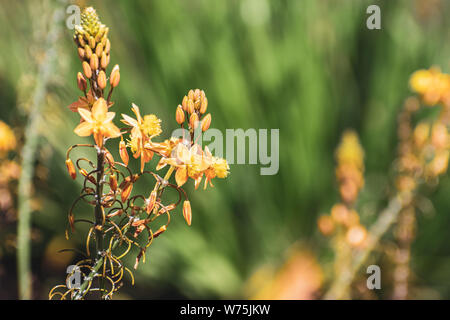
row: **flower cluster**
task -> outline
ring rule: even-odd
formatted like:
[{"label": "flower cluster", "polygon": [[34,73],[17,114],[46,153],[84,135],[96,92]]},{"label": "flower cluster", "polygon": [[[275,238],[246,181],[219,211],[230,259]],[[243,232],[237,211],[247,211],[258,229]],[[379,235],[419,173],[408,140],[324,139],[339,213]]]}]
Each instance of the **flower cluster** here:
[{"label": "flower cluster", "polygon": [[319,230],[325,235],[329,235],[336,233],[336,239],[338,242],[342,240],[354,247],[358,247],[364,245],[367,233],[366,228],[360,224],[359,213],[354,209],[354,205],[360,191],[364,184],[364,179],[363,175],[364,171],[364,152],[359,142],[358,137],[354,131],[346,130],[343,135],[341,142],[336,151],[336,158],[337,162],[336,175],[339,185],[339,190],[342,202],[336,204],[332,207],[330,215],[322,215],[318,221]]},{"label": "flower cluster", "polygon": [[450,103],[450,75],[443,73],[441,73],[440,69],[436,67],[429,68],[431,69],[425,70],[426,69],[419,70],[413,73],[410,79],[410,86],[412,90],[418,93],[421,97],[425,105],[432,106],[441,103],[447,104]]},{"label": "flower cluster", "polygon": [[[74,131],[80,137],[92,136],[95,144],[76,144],[67,151],[66,165],[70,176],[75,180],[80,173],[83,179],[83,187],[81,195],[76,199],[69,212],[69,225],[73,231],[77,223],[88,223],[90,227],[86,239],[86,258],[76,264],[84,276],[84,280],[80,288],[73,288],[66,284],[54,287],[48,296],[52,299],[57,296],[63,298],[82,299],[95,292],[99,292],[102,299],[111,298],[121,285],[125,271],[129,273],[133,281],[133,274],[120,260],[131,251],[134,246],[138,251],[134,268],[137,268],[141,259],[145,262],[146,251],[156,238],[166,231],[174,211],[182,201],[182,214],[188,225],[192,223],[192,209],[185,190],[181,188],[189,177],[194,179],[196,188],[205,176],[205,187],[214,177],[225,178],[230,170],[225,159],[214,157],[205,146],[205,151],[192,140],[195,129],[200,127],[203,132],[208,129],[211,121],[211,114],[205,115],[208,103],[204,90],[190,90],[176,110],[176,121],[183,128],[188,114],[188,123],[189,133],[181,138],[172,138],[159,142],[154,140],[162,133],[160,118],[153,114],[142,115],[138,105],[132,104],[133,117],[122,113],[121,121],[126,127],[119,128],[113,121],[116,114],[110,111],[112,90],[119,84],[120,77],[119,66],[114,67],[109,78],[105,76],[110,57],[110,43],[107,37],[108,29],[102,24],[93,8],[86,8],[83,12],[80,26],[76,27],[75,38],[84,74],[78,73],[77,80],[79,89],[85,94],[68,107],[80,115],[80,122]],[[90,148],[96,152],[96,163],[88,158],[80,158],[73,162],[70,157],[71,150],[80,147]],[[74,214],[75,209],[82,201],[94,207],[93,220],[77,219]],[[155,182],[146,194],[133,194],[133,186],[145,175],[153,178]],[[122,161],[116,161],[106,145],[108,140],[120,137],[118,153]],[[168,188],[175,190],[178,194],[178,200],[172,203],[167,203],[163,196],[164,190]],[[129,165],[129,150],[134,158],[140,160],[140,171],[134,174]],[[144,167],[156,155],[161,157],[154,171]],[[165,167],[169,167],[163,178],[157,173]],[[169,181],[175,171],[175,185]],[[104,94],[109,82],[109,94]]]}]

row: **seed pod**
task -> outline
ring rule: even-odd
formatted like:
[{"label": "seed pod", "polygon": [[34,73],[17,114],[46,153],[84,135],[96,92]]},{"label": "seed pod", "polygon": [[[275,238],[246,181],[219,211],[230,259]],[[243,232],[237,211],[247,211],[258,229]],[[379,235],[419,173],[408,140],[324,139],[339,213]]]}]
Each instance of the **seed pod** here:
[{"label": "seed pod", "polygon": [[208,104],[208,99],[205,97],[206,98],[202,99],[201,106],[200,105],[200,110],[199,110],[201,114],[204,114],[206,112]]},{"label": "seed pod", "polygon": [[109,177],[109,181],[110,187],[113,192],[116,192],[118,184],[117,186],[117,179],[115,174],[111,174]]},{"label": "seed pod", "polygon": [[156,190],[153,190],[150,195],[147,201],[147,203],[146,212],[149,213],[153,210],[154,206],[155,206],[157,193]]},{"label": "seed pod", "polygon": [[99,61],[98,57],[95,53],[93,54],[92,55],[90,59],[90,66],[92,70],[97,70],[99,66]]},{"label": "seed pod", "polygon": [[201,128],[203,132],[207,131],[209,129],[211,122],[211,115],[210,113],[206,115],[202,120]]},{"label": "seed pod", "polygon": [[178,105],[176,112],[176,122],[181,125],[182,124],[184,123],[185,119],[185,114],[181,105]]},{"label": "seed pod", "polygon": [[107,56],[105,52],[102,52],[101,56],[100,63],[102,69],[106,69],[108,64],[108,60]]},{"label": "seed pod", "polygon": [[93,53],[91,48],[87,45],[85,45],[84,49],[85,55],[84,55],[86,59],[90,59],[92,55],[92,53]]},{"label": "seed pod", "polygon": [[77,84],[79,89],[84,92],[86,90],[87,86],[87,82],[85,78],[80,71],[79,73],[78,71],[77,76]]},{"label": "seed pod", "polygon": [[184,111],[187,111],[188,101],[188,97],[186,96],[185,95],[182,101],[182,107]]},{"label": "seed pod", "polygon": [[120,78],[120,72],[119,65],[116,64],[113,69],[110,76],[110,83],[113,88],[117,86],[119,84]]},{"label": "seed pod", "polygon": [[98,75],[97,83],[100,88],[103,89],[106,87],[106,75],[104,71],[102,70],[101,70]]},{"label": "seed pod", "polygon": [[103,45],[100,43],[98,44],[97,45],[95,52],[98,57],[100,57],[103,51]]},{"label": "seed pod", "polygon": [[73,162],[72,163],[71,159],[68,159],[65,161],[68,172],[72,179],[75,179],[76,177],[76,172]]},{"label": "seed pod", "polygon": [[189,126],[192,128],[196,129],[198,125],[199,120],[198,117],[197,113],[192,113],[189,120]]},{"label": "seed pod", "polygon": [[127,151],[125,142],[122,139],[119,144],[119,153],[122,160],[125,165],[128,166],[129,158],[128,153]]},{"label": "seed pod", "polygon": [[185,220],[190,227],[192,219],[192,214],[190,202],[189,200],[185,200],[183,203],[183,216]]},{"label": "seed pod", "polygon": [[92,76],[92,70],[89,65],[85,60],[82,65],[84,76],[85,74],[86,78],[90,79]]},{"label": "seed pod", "polygon": [[79,47],[78,50],[78,54],[81,61],[83,61],[85,56],[85,50],[83,48]]}]

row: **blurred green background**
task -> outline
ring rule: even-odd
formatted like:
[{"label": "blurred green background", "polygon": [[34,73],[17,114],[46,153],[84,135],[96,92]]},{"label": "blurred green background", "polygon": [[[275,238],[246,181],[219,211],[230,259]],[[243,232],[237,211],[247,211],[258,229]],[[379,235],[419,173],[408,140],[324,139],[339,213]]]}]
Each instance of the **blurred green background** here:
[{"label": "blurred green background", "polygon": [[[129,113],[132,101],[141,107],[142,113],[154,113],[162,119],[163,138],[177,127],[174,120],[175,108],[190,88],[203,88],[208,98],[213,127],[223,130],[227,128],[280,128],[280,170],[275,176],[260,176],[260,165],[231,165],[231,175],[225,180],[216,180],[214,188],[194,192],[192,182],[187,189],[193,209],[193,225],[187,228],[179,208],[168,231],[150,247],[147,262],[138,268],[134,288],[127,280],[119,298],[246,298],[254,296],[247,282],[260,268],[276,269],[283,265],[293,244],[309,252],[317,259],[327,279],[332,256],[327,240],[317,232],[316,222],[318,215],[327,211],[338,198],[334,174],[334,150],[344,129],[353,128],[359,133],[366,155],[366,183],[359,204],[362,221],[368,226],[375,218],[391,191],[391,173],[396,150],[396,117],[405,98],[409,95],[408,78],[417,69],[438,65],[447,72],[450,66],[449,20],[444,18],[450,13],[450,2],[435,0],[366,1],[348,0],[240,0],[218,1],[199,0],[153,1],[120,1],[72,1],[71,3],[95,6],[103,23],[109,26],[112,51],[110,68],[116,63],[120,65],[121,83],[114,93],[115,111]],[[80,118],[65,107],[77,99],[76,74],[81,68],[72,39],[72,31],[63,25],[57,47],[58,53],[45,101],[38,164],[33,212],[32,255],[34,298],[46,299],[49,288],[64,281],[66,265],[73,261],[69,253],[55,254],[60,247],[83,246],[83,228],[67,242],[63,238],[69,207],[81,188],[67,175],[64,163],[66,147],[81,141],[72,131]],[[39,64],[43,58],[45,39],[51,15],[56,8],[69,5],[59,1],[16,1],[0,0],[0,119],[18,129],[25,125]],[[418,217],[417,237],[413,245],[412,262],[414,296],[421,298],[450,298],[450,235],[449,231],[450,181],[446,175],[438,188],[428,190]],[[0,257],[0,299],[17,299],[14,240],[15,220],[0,225],[1,239],[11,239],[11,245],[3,241]],[[376,3],[381,7],[382,30],[366,29],[366,7]],[[271,276],[263,276],[255,285],[262,288]],[[133,265],[132,256],[126,263]]]}]

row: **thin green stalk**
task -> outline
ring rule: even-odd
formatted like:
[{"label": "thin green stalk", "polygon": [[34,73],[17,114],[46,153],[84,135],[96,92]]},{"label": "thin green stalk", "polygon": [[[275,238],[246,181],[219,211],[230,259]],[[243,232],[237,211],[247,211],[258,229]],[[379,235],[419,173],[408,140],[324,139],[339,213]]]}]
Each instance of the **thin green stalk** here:
[{"label": "thin green stalk", "polygon": [[388,231],[390,227],[397,219],[399,213],[402,208],[402,202],[400,196],[396,196],[389,202],[388,207],[383,210],[376,221],[371,228],[369,234],[368,244],[355,258],[349,270],[348,270],[337,277],[331,285],[329,291],[324,295],[324,299],[342,299],[347,291],[356,275],[368,258],[371,253],[379,242],[381,237]]},{"label": "thin green stalk", "polygon": [[39,69],[36,87],[33,96],[30,114],[25,132],[25,142],[23,147],[21,168],[22,170],[18,188],[18,214],[17,237],[17,265],[19,296],[20,299],[31,299],[32,295],[31,272],[30,243],[31,215],[31,210],[30,201],[32,194],[32,181],[34,174],[34,167],[36,150],[38,146],[38,140],[39,136],[38,132],[41,121],[41,114],[44,103],[47,88],[47,84],[54,69],[56,52],[55,46],[59,35],[64,13],[63,9],[56,9],[53,15],[50,30],[47,37],[45,47],[46,49],[45,58]]}]

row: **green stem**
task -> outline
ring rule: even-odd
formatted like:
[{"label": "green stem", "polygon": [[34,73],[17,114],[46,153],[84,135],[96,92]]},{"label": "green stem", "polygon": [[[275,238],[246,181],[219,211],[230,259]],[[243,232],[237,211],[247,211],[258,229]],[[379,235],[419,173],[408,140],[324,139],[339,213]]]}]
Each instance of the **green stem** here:
[{"label": "green stem", "polygon": [[[78,290],[78,294],[74,297],[74,300],[80,300],[83,296],[84,291],[85,291],[88,286],[90,279],[93,279],[94,277],[98,272],[102,266],[104,261],[104,256],[100,255],[92,268],[92,270],[87,277],[83,282]],[[164,177],[164,180],[169,180],[175,168],[171,166]],[[119,239],[114,240],[113,245],[112,243],[111,251],[113,250],[121,243],[122,239],[118,238]],[[161,191],[164,187],[165,186],[159,185],[157,192]],[[124,236],[128,230],[129,226],[126,226],[123,232]]]},{"label": "green stem", "polygon": [[17,266],[18,280],[19,298],[27,300],[32,298],[31,269],[30,246],[31,212],[30,200],[32,195],[32,181],[34,174],[34,167],[36,150],[38,146],[38,140],[39,136],[38,131],[41,121],[41,115],[47,89],[47,84],[54,69],[56,52],[55,45],[58,38],[62,20],[64,16],[63,9],[58,9],[54,12],[49,33],[46,40],[46,50],[45,59],[40,66],[37,77],[36,86],[33,96],[30,114],[25,132],[25,142],[23,148],[21,168],[22,172],[19,180],[18,193],[18,214],[17,237]]},{"label": "green stem", "polygon": [[389,202],[388,207],[383,210],[376,221],[370,229],[368,242],[366,247],[356,256],[353,263],[347,271],[337,276],[327,293],[324,295],[324,299],[342,299],[350,286],[357,273],[366,261],[371,253],[375,248],[383,234],[387,232],[392,224],[396,221],[399,213],[403,207],[401,199],[401,196],[396,196]]}]

